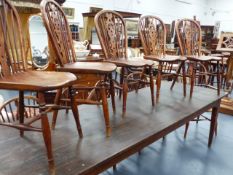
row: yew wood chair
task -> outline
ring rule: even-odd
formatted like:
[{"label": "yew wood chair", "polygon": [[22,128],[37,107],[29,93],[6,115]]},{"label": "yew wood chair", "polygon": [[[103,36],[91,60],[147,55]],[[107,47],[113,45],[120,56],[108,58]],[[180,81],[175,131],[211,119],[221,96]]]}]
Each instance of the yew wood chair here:
[{"label": "yew wood chair", "polygon": [[[159,95],[161,84],[161,80],[163,75],[166,76],[177,76],[181,75],[183,78],[183,93],[185,97],[186,95],[186,81],[185,64],[186,58],[184,57],[173,55],[166,55],[165,53],[166,39],[166,29],[164,24],[162,20],[159,18],[155,16],[144,16],[140,18],[138,23],[139,31],[140,36],[144,50],[144,55],[145,53],[144,59],[147,59],[158,62],[158,66],[157,81],[156,80],[157,88],[156,94],[157,98]],[[178,65],[176,64],[180,64],[178,69],[176,73],[173,70],[174,65]],[[182,74],[180,74],[180,73],[182,67]]]},{"label": "yew wood chair", "polygon": [[[54,108],[59,109],[60,107],[56,105],[46,105],[44,94],[47,91],[58,89],[69,88],[72,104],[72,109],[80,137],[82,137],[82,132],[79,120],[78,111],[72,94],[73,94],[71,86],[76,80],[76,76],[70,73],[56,72],[46,72],[32,71],[27,69],[27,63],[24,42],[22,35],[22,31],[21,22],[18,14],[15,8],[10,3],[8,0],[0,0],[0,62],[1,66],[0,73],[0,89],[19,91],[19,97],[11,100],[7,102],[0,107],[0,125],[14,128],[20,130],[20,134],[22,137],[25,131],[31,131],[42,132],[46,148],[49,165],[53,166],[54,164],[53,158],[50,128],[47,116],[47,113],[52,111]],[[32,91],[38,93],[38,97],[24,97],[24,91]],[[39,120],[41,123],[41,128],[37,125],[33,126],[34,122]],[[31,104],[27,102],[31,100]]]},{"label": "yew wood chair", "polygon": [[[176,28],[176,32],[180,49],[180,52],[182,56],[186,56],[188,60],[189,68],[188,68],[190,73],[191,81],[190,96],[192,97],[194,85],[202,86],[217,89],[217,93],[219,96],[220,92],[220,79],[219,62],[221,61],[221,57],[209,56],[201,55],[202,38],[201,27],[200,27],[199,23],[194,20],[188,19],[183,19],[178,21],[177,20]],[[208,79],[213,77],[211,76],[215,76],[217,80],[217,88],[214,87],[210,85]],[[186,137],[189,125],[189,123],[186,124],[186,125],[184,137]],[[216,70],[214,73],[212,66],[212,62],[216,63]],[[200,115],[198,118],[194,121],[199,121],[200,119]],[[209,120],[208,118],[202,115],[205,119]],[[217,134],[217,125],[215,129],[215,130]]]},{"label": "yew wood chair", "polygon": [[[94,88],[86,85],[76,84],[75,88],[76,88],[78,92],[84,90],[89,91],[94,89],[100,91],[101,97],[101,102],[95,100],[91,100],[88,96],[87,99],[80,99],[77,104],[86,104],[97,105],[102,104],[105,122],[107,136],[111,135],[111,129],[110,125],[109,116],[108,104],[106,94],[107,85],[110,84],[109,90],[111,95],[113,111],[115,112],[115,103],[114,94],[115,96],[114,85],[112,79],[112,72],[114,72],[117,66],[111,63],[99,62],[76,62],[76,56],[74,48],[70,29],[65,14],[62,9],[58,3],[52,0],[43,0],[41,3],[41,7],[42,17],[50,39],[53,48],[55,52],[56,58],[55,58],[58,65],[56,68],[57,71],[68,72],[74,73],[79,79],[80,75],[90,74],[99,75],[101,79]],[[55,112],[53,118],[53,127],[55,127],[56,120],[57,116],[57,112]],[[55,99],[58,104],[60,97],[58,97]],[[61,91],[60,94],[61,97]]]},{"label": "yew wood chair", "polygon": [[[118,84],[121,91],[123,91],[123,115],[126,111],[126,106],[127,94],[130,87],[136,85],[138,87],[148,84],[150,85],[152,106],[154,103],[154,87],[153,74],[152,70],[153,62],[149,60],[137,59],[128,59],[127,54],[128,41],[126,28],[124,19],[120,14],[114,11],[108,10],[103,10],[97,13],[94,20],[99,40],[105,57],[105,61],[118,65],[116,66],[121,68],[120,81]],[[144,72],[147,67],[149,70],[149,82],[146,80]],[[137,69],[141,68],[142,70]]]}]

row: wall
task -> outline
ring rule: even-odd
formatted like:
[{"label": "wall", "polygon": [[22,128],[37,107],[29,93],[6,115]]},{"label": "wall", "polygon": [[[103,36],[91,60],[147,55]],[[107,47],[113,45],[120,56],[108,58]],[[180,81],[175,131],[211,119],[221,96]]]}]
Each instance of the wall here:
[{"label": "wall", "polygon": [[228,32],[233,32],[233,1],[231,0],[207,0],[208,7],[205,12],[205,23],[210,25],[214,25],[215,23],[215,21],[220,21],[220,33],[221,31]]},{"label": "wall", "polygon": [[83,0],[67,0],[64,6],[69,7],[75,8],[75,19],[69,21],[78,21],[81,27],[83,26],[83,22],[82,13],[89,12],[89,6],[95,7],[99,7],[104,9],[119,10],[124,11],[135,12],[143,14],[149,14],[158,16],[167,23],[171,23],[172,20],[186,17],[187,18],[193,18],[194,15],[196,15],[198,20],[203,21],[205,9],[207,8],[207,0],[182,0],[184,1],[188,1],[192,4],[187,4],[181,3],[175,0],[87,0],[89,1]]}]

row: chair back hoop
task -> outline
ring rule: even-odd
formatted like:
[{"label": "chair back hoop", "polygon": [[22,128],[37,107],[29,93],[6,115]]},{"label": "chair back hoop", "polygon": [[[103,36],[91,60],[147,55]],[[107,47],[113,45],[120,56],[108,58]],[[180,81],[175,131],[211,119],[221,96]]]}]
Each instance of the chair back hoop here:
[{"label": "chair back hoop", "polygon": [[124,58],[127,59],[127,49],[128,43],[126,27],[125,22],[122,16],[118,13],[114,11],[108,10],[103,10],[99,12],[96,15],[94,20],[98,37],[106,60],[111,60],[109,59],[116,60],[120,58]]},{"label": "chair back hoop", "polygon": [[195,55],[200,56],[201,54],[201,49],[202,39],[201,32],[201,28],[198,22],[194,20],[190,19],[181,19],[183,20],[178,20],[175,28],[177,36],[180,49],[180,52],[182,56],[189,55]]},{"label": "chair back hoop", "polygon": [[42,0],[41,5],[40,3],[41,8],[42,18],[48,33],[49,38],[51,42],[53,48],[55,52],[56,58],[55,58],[57,63],[62,67],[67,63],[72,63],[76,61],[76,57],[73,42],[69,25],[66,17],[64,12],[61,7],[58,3],[52,0]]},{"label": "chair back hoop", "polygon": [[166,29],[164,24],[163,21],[159,18],[155,16],[146,15],[148,16],[143,16],[139,19],[138,26],[139,33],[142,43],[144,50],[144,54],[147,55],[154,55],[158,56],[165,55],[166,34]]},{"label": "chair back hoop", "polygon": [[24,42],[22,34],[22,30],[21,23],[18,13],[14,6],[12,6],[10,2],[7,0],[0,0],[0,37],[0,66],[1,64],[0,76],[3,77],[19,73],[24,71],[27,69],[26,62],[26,58]]}]

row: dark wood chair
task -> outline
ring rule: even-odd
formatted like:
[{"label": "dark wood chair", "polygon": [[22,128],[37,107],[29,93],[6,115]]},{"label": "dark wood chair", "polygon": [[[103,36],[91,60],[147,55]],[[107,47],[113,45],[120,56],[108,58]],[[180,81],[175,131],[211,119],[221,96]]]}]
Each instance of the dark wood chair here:
[{"label": "dark wood chair", "polygon": [[[19,91],[19,97],[11,100],[7,102],[0,107],[0,125],[15,128],[20,130],[20,134],[22,137],[25,131],[31,131],[42,132],[46,148],[49,165],[54,166],[50,128],[47,116],[47,113],[52,111],[54,108],[59,109],[60,107],[56,105],[46,105],[44,94],[47,91],[58,89],[69,88],[69,92],[71,97],[71,105],[74,116],[79,134],[82,138],[82,132],[79,120],[78,112],[74,98],[71,86],[76,80],[75,74],[59,72],[33,71],[27,69],[27,62],[25,52],[24,39],[23,41],[21,22],[18,14],[15,8],[10,3],[8,0],[0,0],[0,9],[1,7],[0,16],[0,62],[1,66],[0,77],[0,89]],[[30,91],[37,92],[38,97],[24,97],[24,91]],[[41,121],[41,127],[31,125],[35,122],[39,120]],[[31,100],[31,103],[27,102]]]},{"label": "dark wood chair", "polygon": [[[65,14],[59,4],[52,0],[43,0],[41,3],[41,7],[42,17],[50,39],[53,48],[55,52],[57,62],[59,66],[55,67],[58,71],[74,73],[79,79],[80,74],[94,74],[99,76],[101,80],[97,84],[95,87],[92,87],[84,85],[77,84],[75,87],[78,92],[84,90],[89,91],[94,89],[100,91],[101,97],[101,102],[95,100],[91,100],[88,96],[87,99],[79,100],[77,104],[86,104],[97,105],[102,104],[105,122],[106,126],[106,132],[108,137],[111,133],[111,129],[110,125],[109,116],[108,104],[106,95],[107,83],[111,85],[109,89],[111,95],[113,111],[115,112],[115,100],[114,98],[115,94],[114,87],[112,79],[112,72],[114,72],[116,68],[116,65],[110,63],[100,62],[76,62],[76,56],[71,35],[70,29]],[[55,127],[56,120],[57,116],[57,112],[55,112],[53,118],[53,127]],[[55,99],[58,104],[60,100],[61,95],[62,95],[60,91],[60,96]],[[94,93],[90,93],[91,95]]]},{"label": "dark wood chair", "polygon": [[[120,89],[120,97],[123,90],[123,115],[126,111],[126,105],[127,95],[128,91],[131,86],[136,86],[136,88],[148,84],[150,85],[151,93],[151,97],[152,105],[154,105],[154,87],[153,74],[152,70],[153,62],[149,60],[137,59],[127,59],[127,53],[128,41],[126,28],[124,19],[119,13],[109,10],[103,10],[97,13],[94,20],[97,32],[103,52],[105,57],[105,61],[116,64],[117,66],[121,68],[120,80],[118,88]],[[147,67],[149,70],[149,82],[146,80],[144,72]],[[142,70],[137,69],[141,68]]]},{"label": "dark wood chair", "polygon": [[[139,26],[139,32],[142,43],[144,50],[144,54],[145,54],[144,58],[147,59],[158,62],[158,69],[156,85],[157,83],[157,90],[156,95],[158,98],[160,92],[161,82],[162,76],[172,76],[172,78],[175,74],[177,76],[181,75],[183,78],[183,93],[185,97],[186,95],[186,80],[185,65],[186,57],[184,57],[173,55],[167,55],[165,54],[166,48],[165,50],[166,42],[166,30],[165,25],[161,19],[157,17],[153,16],[144,16],[139,19],[138,28]],[[179,68],[176,73],[173,69],[174,65],[178,65],[176,64],[180,64]],[[181,69],[182,67],[182,74],[180,74]]]},{"label": "dark wood chair", "polygon": [[[188,61],[189,69],[191,80],[190,96],[192,97],[194,85],[202,86],[217,89],[217,93],[219,96],[220,92],[220,78],[219,63],[222,59],[220,57],[210,56],[201,55],[202,36],[200,24],[194,20],[188,19],[183,19],[178,21],[177,22],[176,27],[176,31],[181,55],[187,57]],[[213,77],[213,76],[217,77],[217,88],[214,87],[209,84],[209,79]],[[189,123],[186,124],[186,125],[184,137],[186,138],[187,133],[189,125]],[[201,117],[205,117],[203,118],[209,120],[208,118],[202,115],[198,117],[195,121],[199,121]],[[216,63],[216,71],[213,70],[212,65],[213,62]],[[217,133],[217,126],[215,126],[215,133]]]}]

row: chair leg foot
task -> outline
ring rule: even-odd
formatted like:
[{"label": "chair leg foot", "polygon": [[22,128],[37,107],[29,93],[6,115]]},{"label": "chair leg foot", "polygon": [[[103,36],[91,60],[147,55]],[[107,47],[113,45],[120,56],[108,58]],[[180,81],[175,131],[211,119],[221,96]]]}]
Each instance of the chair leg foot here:
[{"label": "chair leg foot", "polygon": [[127,99],[128,87],[127,82],[124,82],[123,85],[123,114],[125,114],[126,110],[126,103]]},{"label": "chair leg foot", "polygon": [[156,105],[155,104],[154,100],[155,102],[154,97],[154,87],[153,74],[152,67],[148,68],[151,70],[149,70],[150,74],[150,84],[151,96],[152,106]]},{"label": "chair leg foot", "polygon": [[114,114],[116,112],[115,101],[115,92],[114,83],[112,78],[112,74],[109,75],[110,79],[110,91],[111,97],[112,107]]},{"label": "chair leg foot", "polygon": [[79,118],[78,106],[75,99],[75,90],[70,87],[69,88],[69,92],[71,107],[73,115],[74,118],[76,123],[76,127],[78,131],[79,137],[82,138],[83,136],[83,134]]},{"label": "chair leg foot", "polygon": [[[47,155],[48,161],[50,165],[54,163],[53,157],[52,148],[51,133],[48,119],[47,114],[43,114],[41,117],[41,124],[43,137],[44,141],[47,151]],[[44,94],[42,93],[38,93],[39,102],[41,105],[45,105]],[[40,108],[40,112],[44,112],[41,110]]]},{"label": "chair leg foot", "polygon": [[100,91],[102,100],[102,104],[104,116],[106,129],[106,135],[107,137],[111,136],[111,129],[109,115],[108,105],[107,100],[106,91],[104,87],[101,87]]}]

